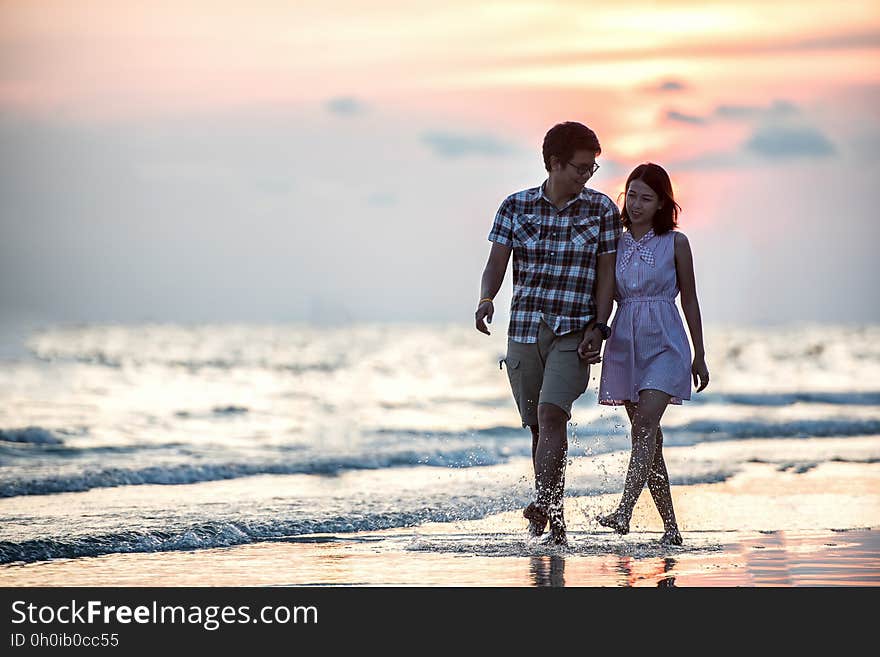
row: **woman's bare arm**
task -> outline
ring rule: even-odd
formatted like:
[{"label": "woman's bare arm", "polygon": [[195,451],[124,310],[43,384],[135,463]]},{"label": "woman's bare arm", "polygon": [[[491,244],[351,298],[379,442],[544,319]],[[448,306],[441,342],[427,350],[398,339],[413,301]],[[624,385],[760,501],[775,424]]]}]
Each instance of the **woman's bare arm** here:
[{"label": "woman's bare arm", "polygon": [[705,352],[700,309],[697,295],[692,253],[686,236],[682,233],[675,231],[674,251],[678,285],[681,295],[681,303],[683,312],[688,325],[694,350],[694,362],[692,368],[695,387],[700,378],[699,392],[708,385],[708,370],[705,364]]}]

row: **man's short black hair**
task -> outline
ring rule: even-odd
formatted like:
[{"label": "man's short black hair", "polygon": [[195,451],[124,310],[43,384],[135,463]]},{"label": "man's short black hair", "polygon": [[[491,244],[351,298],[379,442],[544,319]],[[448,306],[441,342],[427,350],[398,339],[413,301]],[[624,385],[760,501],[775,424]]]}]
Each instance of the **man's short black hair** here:
[{"label": "man's short black hair", "polygon": [[602,151],[597,137],[593,130],[580,123],[568,121],[556,125],[546,133],[543,143],[543,158],[547,172],[551,170],[550,158],[554,155],[558,157],[560,161],[566,163],[570,161],[576,151],[581,150],[587,150],[593,152],[597,157]]}]

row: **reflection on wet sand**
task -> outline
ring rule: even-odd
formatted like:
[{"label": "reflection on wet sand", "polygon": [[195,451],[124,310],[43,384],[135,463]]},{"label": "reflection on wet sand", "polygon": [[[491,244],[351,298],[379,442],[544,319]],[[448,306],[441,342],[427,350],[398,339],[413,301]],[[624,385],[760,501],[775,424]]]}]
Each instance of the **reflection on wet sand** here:
[{"label": "reflection on wet sand", "polygon": [[743,534],[689,533],[689,546],[666,549],[658,548],[654,536],[629,536],[612,545],[600,543],[597,536],[578,536],[573,549],[550,552],[530,545],[517,534],[423,536],[373,533],[354,540],[349,536],[327,536],[319,540],[295,540],[202,551],[107,555],[93,558],[0,566],[0,586],[233,586],[302,585],[583,587],[612,586],[880,586],[880,531],[855,529],[844,531],[767,532]]},{"label": "reflection on wet sand", "polygon": [[529,558],[530,573],[535,587],[565,587],[565,582],[564,574],[565,572],[565,559],[560,556],[533,556]]},{"label": "reflection on wet sand", "polygon": [[674,558],[668,557],[657,559],[645,559],[639,560],[629,556],[617,556],[615,570],[619,574],[618,585],[630,587],[650,585],[656,583],[656,587],[675,587],[675,577],[673,572],[676,562]]}]

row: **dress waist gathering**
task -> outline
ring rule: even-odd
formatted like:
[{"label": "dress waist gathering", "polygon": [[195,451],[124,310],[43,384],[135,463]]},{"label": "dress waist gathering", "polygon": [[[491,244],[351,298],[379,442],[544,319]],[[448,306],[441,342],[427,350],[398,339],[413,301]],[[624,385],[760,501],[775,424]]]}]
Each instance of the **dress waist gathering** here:
[{"label": "dress waist gathering", "polygon": [[638,302],[665,301],[665,302],[674,303],[675,301],[674,297],[672,297],[661,295],[656,296],[639,296],[622,298],[617,301],[621,305],[629,303]]}]

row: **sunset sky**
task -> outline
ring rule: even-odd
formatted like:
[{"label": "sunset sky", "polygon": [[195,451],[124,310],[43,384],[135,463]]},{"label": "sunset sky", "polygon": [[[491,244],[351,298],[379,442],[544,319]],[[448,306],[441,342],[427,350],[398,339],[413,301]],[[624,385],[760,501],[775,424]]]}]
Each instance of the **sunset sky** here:
[{"label": "sunset sky", "polygon": [[[0,0],[0,314],[68,321],[349,321],[406,320],[471,321],[489,245],[486,237],[498,205],[508,193],[542,183],[541,139],[553,123],[578,120],[597,131],[603,150],[592,186],[616,199],[629,170],[646,159],[663,164],[672,176],[683,211],[680,228],[691,238],[705,322],[880,321],[875,252],[880,234],[875,196],[880,176],[880,4],[866,1],[608,2],[533,1],[357,2],[180,0]],[[509,303],[509,278],[500,298]]]}]

